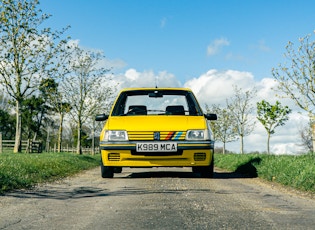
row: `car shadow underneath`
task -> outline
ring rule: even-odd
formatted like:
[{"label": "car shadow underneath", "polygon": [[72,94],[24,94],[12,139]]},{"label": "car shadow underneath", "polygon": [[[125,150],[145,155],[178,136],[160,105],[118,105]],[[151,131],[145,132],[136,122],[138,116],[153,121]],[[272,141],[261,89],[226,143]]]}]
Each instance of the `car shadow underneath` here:
[{"label": "car shadow underneath", "polygon": [[[169,171],[160,171],[148,172],[144,171],[142,172],[138,172],[132,173],[123,178],[202,178],[200,174],[198,173],[189,172]],[[224,172],[220,170],[219,172],[214,172],[213,178],[204,178],[207,179],[231,179],[236,178],[234,179],[241,178],[253,178],[253,176],[249,176],[249,175],[236,172]]]}]

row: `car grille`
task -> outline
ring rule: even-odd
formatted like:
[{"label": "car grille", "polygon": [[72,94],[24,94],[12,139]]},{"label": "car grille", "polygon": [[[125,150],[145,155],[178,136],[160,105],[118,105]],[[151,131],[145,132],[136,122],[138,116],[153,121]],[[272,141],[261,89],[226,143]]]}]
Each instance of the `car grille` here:
[{"label": "car grille", "polygon": [[160,131],[162,132],[146,131],[141,132],[137,131],[129,131],[128,134],[129,140],[133,141],[136,140],[179,140],[185,140],[186,132],[184,131]]},{"label": "car grille", "polygon": [[206,159],[206,153],[194,153],[194,160],[197,161],[205,161]]}]

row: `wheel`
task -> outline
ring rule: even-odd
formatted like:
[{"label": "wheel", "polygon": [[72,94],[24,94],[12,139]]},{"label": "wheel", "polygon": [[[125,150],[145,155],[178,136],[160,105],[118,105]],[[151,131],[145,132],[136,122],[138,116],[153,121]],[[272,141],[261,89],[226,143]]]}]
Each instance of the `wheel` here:
[{"label": "wheel", "polygon": [[199,173],[201,177],[206,178],[213,178],[214,172],[214,159],[212,156],[212,160],[209,166],[205,166],[193,167],[192,170],[194,173]]},{"label": "wheel", "polygon": [[102,178],[113,178],[114,174],[114,169],[113,167],[105,166],[104,165],[101,159],[101,174]]}]

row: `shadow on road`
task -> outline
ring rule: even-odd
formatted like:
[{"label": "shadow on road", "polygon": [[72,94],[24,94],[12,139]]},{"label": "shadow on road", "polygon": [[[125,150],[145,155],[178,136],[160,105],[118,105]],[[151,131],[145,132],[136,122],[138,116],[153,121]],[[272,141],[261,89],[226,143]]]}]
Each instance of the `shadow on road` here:
[{"label": "shadow on road", "polygon": [[[188,172],[184,172],[166,171],[144,172],[146,171],[142,172],[132,173],[125,177],[119,177],[126,179],[131,178],[135,179],[136,178],[202,178],[199,173]],[[215,172],[213,178],[204,178],[207,179],[219,179],[248,178],[252,178],[248,176],[248,175],[237,172]]]},{"label": "shadow on road", "polygon": [[[256,157],[243,164],[238,166],[236,170],[233,172],[228,172],[221,170],[217,169],[215,173],[214,174],[213,179],[223,179],[244,178],[256,178],[258,175],[256,167],[256,165],[260,164],[262,158]],[[133,173],[123,178],[201,178],[200,174],[191,172],[161,171],[154,171],[146,172],[144,168],[143,172],[139,172]]]},{"label": "shadow on road", "polygon": [[[43,188],[36,188],[29,190],[20,190],[8,193],[4,195],[22,199],[27,198],[64,200],[73,199],[80,199],[94,197],[121,196],[160,193],[185,193],[188,191],[192,193],[207,192],[214,192],[210,190],[198,189],[186,189],[182,190],[166,188],[160,189],[153,189],[129,187],[123,187],[118,190],[114,191],[98,187],[88,186],[77,186],[73,187],[48,185]],[[226,172],[216,168],[213,178],[202,178],[198,173],[178,171],[150,171],[136,172],[118,174],[112,179],[104,179],[105,184],[107,180],[113,180],[145,178],[194,178],[208,180],[247,178],[252,178],[257,177],[257,171],[255,165],[260,163],[261,159],[259,158],[255,158],[245,164],[241,165],[233,172]]]},{"label": "shadow on road", "polygon": [[[211,189],[182,189],[184,190],[167,188],[159,189],[148,189],[144,187],[143,188],[127,187],[123,187],[118,190],[114,191],[98,187],[88,186],[74,186],[76,187],[60,186],[48,185],[43,188],[36,188],[29,190],[20,190],[7,193],[5,196],[18,198],[23,199],[42,199],[65,200],[82,199],[94,197],[120,196],[139,195],[147,194],[164,193],[162,194],[169,193],[175,194],[188,192],[192,193],[213,192]],[[127,174],[121,177],[115,177],[112,179],[104,179],[104,181],[109,180],[113,180],[145,178],[170,178],[168,179],[177,178],[198,178],[202,179],[199,174],[191,172],[169,171],[156,171],[154,172],[143,172]],[[246,178],[242,174],[234,172],[214,172],[214,179]],[[211,178],[206,178],[203,180],[211,180]]]}]

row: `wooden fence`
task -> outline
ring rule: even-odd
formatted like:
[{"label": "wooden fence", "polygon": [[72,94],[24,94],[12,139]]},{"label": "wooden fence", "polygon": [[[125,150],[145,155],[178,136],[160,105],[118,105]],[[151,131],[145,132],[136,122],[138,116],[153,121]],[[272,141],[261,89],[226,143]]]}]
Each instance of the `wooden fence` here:
[{"label": "wooden fence", "polygon": [[[22,152],[29,153],[42,153],[43,149],[43,146],[41,141],[23,140],[22,139],[21,146]],[[2,135],[0,132],[0,153],[1,153],[5,152],[3,151],[12,152],[14,148],[15,142],[14,140],[2,140]],[[95,154],[99,153],[99,147],[92,148],[90,147],[82,147],[82,153],[87,154]],[[68,145],[65,147],[61,147],[61,152],[66,152],[75,153],[77,152],[77,148],[72,146],[72,148]],[[48,147],[45,151],[50,152],[58,152],[56,144],[52,147]]]},{"label": "wooden fence", "polygon": [[[99,153],[99,147],[95,147],[94,149],[91,147],[82,147],[81,150],[82,148],[82,153],[87,154],[93,154],[91,155]],[[61,150],[59,151],[61,152],[65,152],[76,153],[77,151],[77,147],[75,147],[67,145],[66,147],[62,146]],[[54,146],[55,147],[51,147],[45,151],[52,152],[58,152],[56,143]]]},{"label": "wooden fence", "polygon": [[[42,151],[42,142],[40,141],[26,140],[22,140],[21,143],[21,150],[27,153],[41,153]],[[2,139],[2,135],[0,132],[0,153],[4,152],[5,151],[13,151],[15,143],[15,140],[4,140]]]}]

